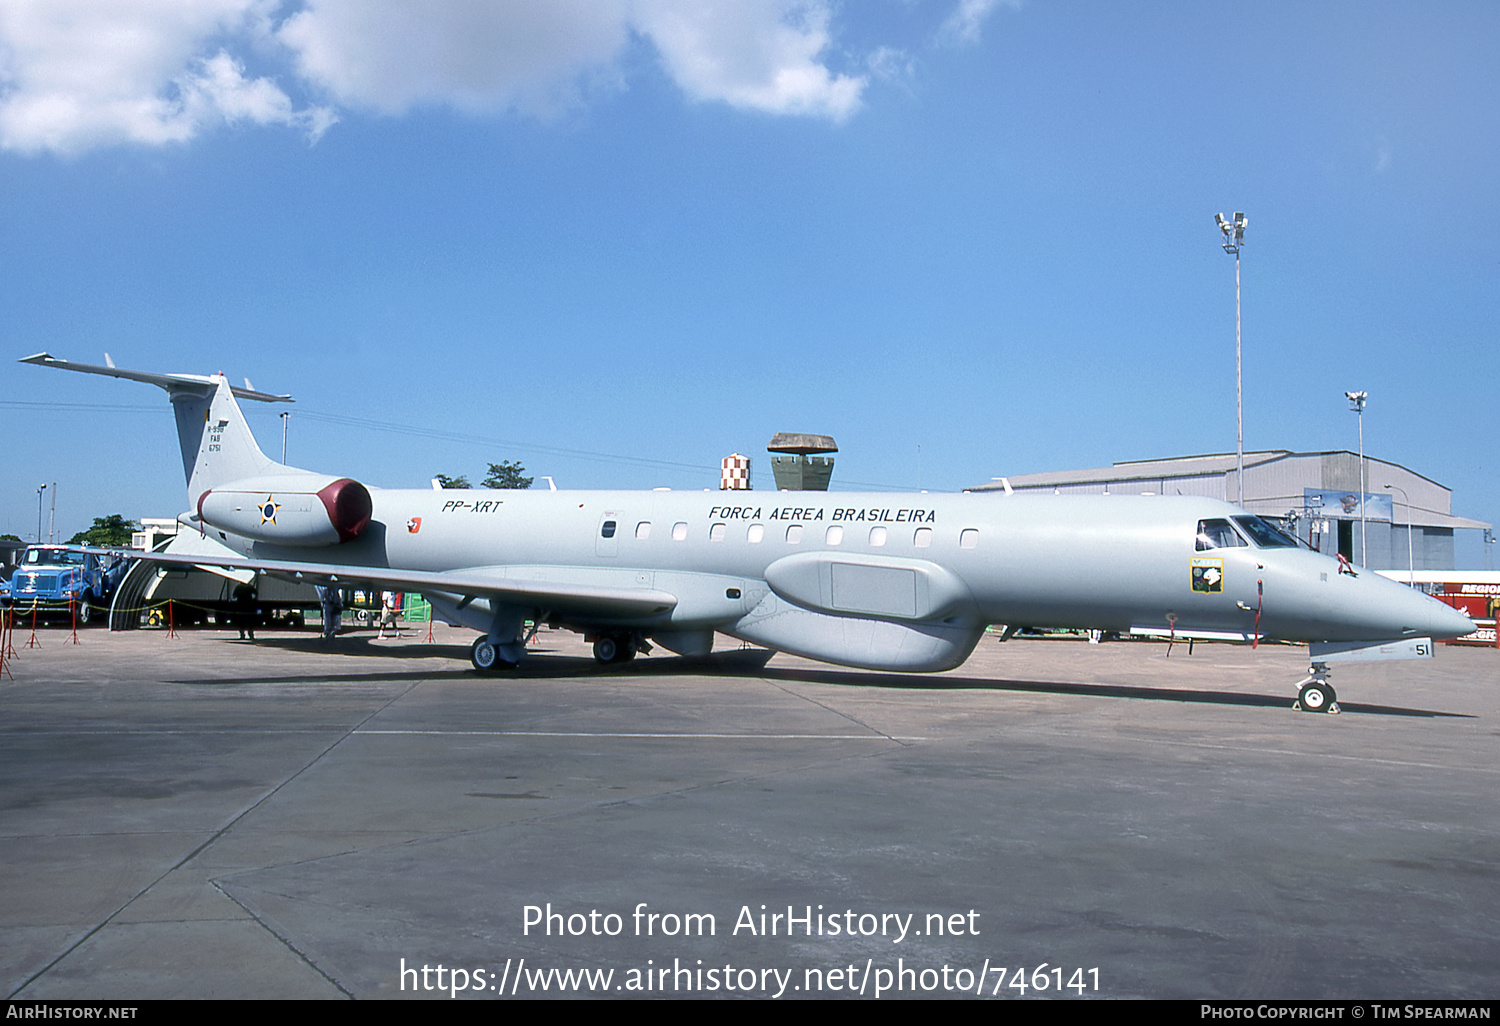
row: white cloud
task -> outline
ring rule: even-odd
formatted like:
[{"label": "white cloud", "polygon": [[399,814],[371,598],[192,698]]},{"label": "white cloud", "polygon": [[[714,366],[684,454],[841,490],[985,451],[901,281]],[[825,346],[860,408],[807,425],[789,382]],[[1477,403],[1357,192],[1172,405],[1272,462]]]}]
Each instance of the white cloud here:
[{"label": "white cloud", "polygon": [[8,0],[0,6],[0,147],[29,153],[47,150],[66,154],[117,143],[161,144],[184,141],[211,123],[244,120],[291,125],[315,134],[330,123],[331,112],[315,110],[295,111],[289,98],[269,78],[245,79],[242,65],[222,51],[206,58],[207,45],[217,37],[249,33],[265,17],[263,0]]},{"label": "white cloud", "polygon": [[510,0],[506,2],[476,2],[469,0],[308,0],[306,7],[286,20],[276,37],[294,52],[298,71],[341,103],[396,115],[420,105],[440,104],[475,113],[512,109],[531,114],[547,115],[575,100],[579,78],[606,73],[628,40],[626,0]]},{"label": "white cloud", "polygon": [[1003,2],[1014,9],[1020,7],[1020,0],[959,0],[958,5],[940,27],[938,35],[940,40],[956,45],[970,45],[979,43],[982,24],[992,11]]},{"label": "white cloud", "polygon": [[29,153],[49,151],[67,154],[122,143],[157,145],[188,140],[215,125],[235,122],[292,127],[315,139],[338,119],[331,106],[298,106],[275,78],[247,75],[244,56],[282,63],[281,79],[344,107],[398,115],[417,107],[441,105],[475,114],[507,112],[546,117],[577,103],[600,84],[623,88],[621,59],[634,37],[655,47],[665,71],[689,99],[774,114],[845,120],[858,110],[869,74],[880,74],[896,51],[877,51],[867,75],[836,74],[824,60],[832,45],[829,0],[0,0],[0,148]]},{"label": "white cloud", "polygon": [[220,118],[229,123],[248,121],[261,125],[279,124],[301,128],[315,141],[338,119],[331,109],[319,106],[296,112],[290,99],[266,77],[247,81],[243,74],[243,65],[222,49],[215,57],[197,63],[194,69],[177,81],[181,98],[182,120],[199,127]]},{"label": "white cloud", "polygon": [[912,76],[915,72],[916,63],[904,50],[885,46],[878,48],[867,57],[866,63],[871,75],[878,79],[887,80],[899,79]]},{"label": "white cloud", "polygon": [[636,0],[636,25],[655,44],[671,77],[693,100],[722,101],[735,107],[772,113],[811,115],[842,122],[858,109],[866,78],[832,74],[817,58],[829,47],[829,10],[826,2],[796,2],[792,0],[740,0],[706,4],[692,0]]}]

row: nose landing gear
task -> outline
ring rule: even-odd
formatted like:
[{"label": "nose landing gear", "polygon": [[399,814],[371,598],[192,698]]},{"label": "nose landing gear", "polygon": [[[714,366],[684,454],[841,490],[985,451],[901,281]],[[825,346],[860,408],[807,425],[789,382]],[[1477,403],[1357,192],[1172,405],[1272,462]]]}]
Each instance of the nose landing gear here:
[{"label": "nose landing gear", "polygon": [[1293,710],[1319,713],[1336,714],[1340,712],[1336,694],[1328,679],[1329,670],[1325,663],[1313,663],[1310,668],[1308,677],[1299,682],[1299,695],[1293,706]]}]

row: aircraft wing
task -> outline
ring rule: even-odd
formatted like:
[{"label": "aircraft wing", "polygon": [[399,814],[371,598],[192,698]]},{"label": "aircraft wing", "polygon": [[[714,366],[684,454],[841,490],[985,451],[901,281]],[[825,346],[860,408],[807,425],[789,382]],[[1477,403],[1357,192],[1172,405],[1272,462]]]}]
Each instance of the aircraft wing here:
[{"label": "aircraft wing", "polygon": [[347,564],[255,559],[192,552],[131,554],[133,558],[155,563],[217,571],[261,571],[308,584],[350,586],[418,592],[436,592],[491,599],[544,609],[550,612],[577,613],[594,617],[631,619],[656,616],[672,610],[678,602],[673,594],[649,588],[632,588],[509,578],[483,568],[436,572]]}]

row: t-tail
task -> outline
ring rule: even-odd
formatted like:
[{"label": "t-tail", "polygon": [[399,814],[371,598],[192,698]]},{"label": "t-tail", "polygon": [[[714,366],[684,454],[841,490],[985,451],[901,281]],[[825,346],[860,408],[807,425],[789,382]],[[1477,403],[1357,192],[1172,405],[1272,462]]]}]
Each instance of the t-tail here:
[{"label": "t-tail", "polygon": [[209,526],[252,539],[296,546],[336,544],[356,538],[368,523],[372,504],[368,491],[359,482],[286,466],[269,458],[261,451],[238,405],[237,398],[268,402],[292,402],[291,396],[272,394],[231,386],[224,375],[167,374],[116,369],[106,354],[107,366],[73,363],[41,352],[19,362],[155,384],[167,392],[174,409],[189,500],[197,527]]}]

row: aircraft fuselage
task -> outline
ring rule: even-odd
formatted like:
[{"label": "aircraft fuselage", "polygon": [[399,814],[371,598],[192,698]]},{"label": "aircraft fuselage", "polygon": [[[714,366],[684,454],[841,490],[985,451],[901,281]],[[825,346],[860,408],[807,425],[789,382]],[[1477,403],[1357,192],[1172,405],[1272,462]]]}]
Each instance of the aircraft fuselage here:
[{"label": "aircraft fuselage", "polygon": [[[439,572],[462,569],[505,577],[653,589],[673,595],[677,603],[659,615],[624,620],[644,633],[708,629],[769,643],[758,623],[795,609],[827,617],[885,621],[901,627],[940,626],[953,641],[932,652],[907,651],[916,668],[962,660],[987,624],[1128,630],[1135,628],[1264,636],[1290,641],[1355,641],[1441,635],[1462,627],[1444,606],[1375,575],[1342,573],[1336,560],[1300,548],[1201,548],[1198,531],[1201,522],[1247,515],[1228,503],[1196,497],[961,494],[372,490],[372,523],[358,539],[326,551],[340,563]],[[223,531],[219,540],[254,559],[308,559],[308,549],[243,539]],[[466,605],[459,619],[483,630],[493,610],[483,601]],[[869,666],[851,649],[813,656]],[[809,654],[819,648],[790,638],[778,647]],[[581,619],[583,629],[623,622]],[[1204,565],[1218,572],[1208,586],[1202,581]]]}]

